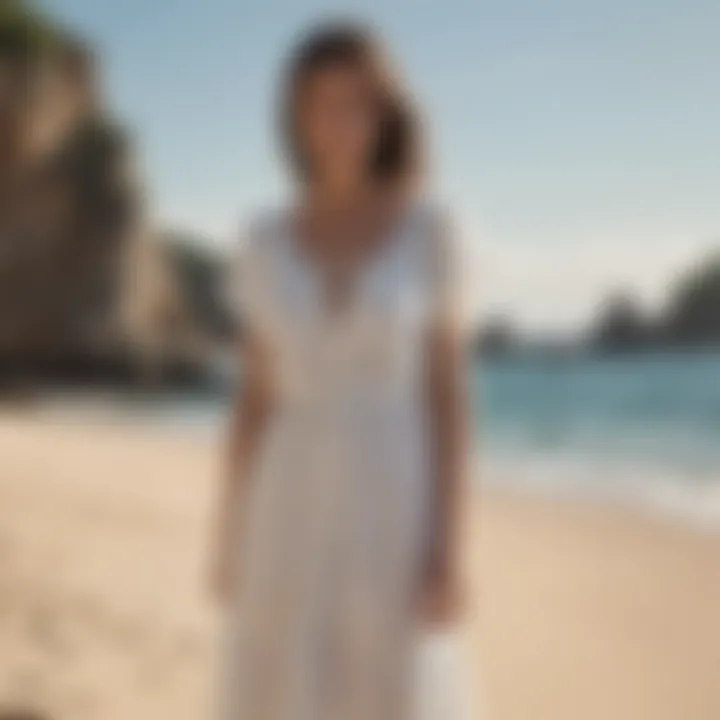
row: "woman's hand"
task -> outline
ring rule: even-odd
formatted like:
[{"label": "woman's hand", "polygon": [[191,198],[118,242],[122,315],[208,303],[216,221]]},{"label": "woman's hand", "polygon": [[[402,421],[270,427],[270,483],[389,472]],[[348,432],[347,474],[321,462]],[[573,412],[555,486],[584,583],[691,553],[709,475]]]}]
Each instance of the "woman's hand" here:
[{"label": "woman's hand", "polygon": [[451,626],[461,621],[466,611],[467,596],[466,587],[461,573],[437,569],[433,569],[427,573],[420,587],[420,593],[418,607],[419,620],[423,624],[432,628]]}]

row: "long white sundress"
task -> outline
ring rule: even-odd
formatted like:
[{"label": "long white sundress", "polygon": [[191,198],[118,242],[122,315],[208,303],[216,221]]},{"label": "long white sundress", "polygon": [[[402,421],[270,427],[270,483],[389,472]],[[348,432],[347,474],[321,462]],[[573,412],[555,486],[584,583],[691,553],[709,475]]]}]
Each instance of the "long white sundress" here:
[{"label": "long white sundress", "polygon": [[386,245],[370,260],[359,277],[347,306],[334,313],[327,310],[322,279],[298,251],[286,213],[274,213],[253,224],[242,251],[235,285],[243,320],[273,345],[279,398],[251,481],[252,497],[243,512],[242,537],[238,538],[240,584],[225,637],[220,690],[220,720],[411,720],[413,691],[412,665],[417,629],[412,605],[430,532],[431,475],[423,389],[423,343],[429,324],[453,302],[455,287],[450,239],[442,215],[429,205],[417,203],[407,210]]}]

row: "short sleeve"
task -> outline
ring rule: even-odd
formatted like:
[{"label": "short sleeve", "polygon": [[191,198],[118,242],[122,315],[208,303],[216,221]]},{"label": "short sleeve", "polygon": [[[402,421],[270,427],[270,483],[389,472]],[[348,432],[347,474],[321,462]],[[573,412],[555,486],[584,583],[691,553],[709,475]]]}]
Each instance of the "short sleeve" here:
[{"label": "short sleeve", "polygon": [[468,333],[476,329],[479,312],[478,287],[479,289],[478,267],[467,243],[467,238],[460,230],[459,225],[449,212],[439,209],[432,209],[429,219],[432,317],[435,322],[451,324]]},{"label": "short sleeve", "polygon": [[226,278],[226,296],[228,305],[237,325],[243,330],[250,328],[257,329],[263,324],[263,291],[265,270],[262,256],[261,233],[257,223],[252,223],[241,232],[234,248]]}]

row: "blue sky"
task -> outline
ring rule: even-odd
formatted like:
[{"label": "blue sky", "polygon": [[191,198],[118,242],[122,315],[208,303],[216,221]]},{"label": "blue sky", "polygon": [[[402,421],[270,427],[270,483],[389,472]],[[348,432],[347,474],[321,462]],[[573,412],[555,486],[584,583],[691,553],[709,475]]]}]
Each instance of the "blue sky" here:
[{"label": "blue sky", "polygon": [[253,4],[237,0],[45,0],[44,7],[86,33],[101,50],[107,99],[136,134],[157,221],[203,231],[223,243],[231,243],[235,229],[253,208],[277,201],[284,191],[283,169],[276,156],[271,110],[280,60],[298,32],[318,18],[349,12],[371,20],[381,29],[427,113],[436,161],[437,191],[452,204],[480,261],[480,277],[489,310],[507,310],[531,327],[564,328],[587,319],[604,291],[629,285],[650,305],[660,301],[673,274],[720,240],[720,95],[718,91],[720,4],[714,0],[495,1],[469,0],[372,0],[362,3],[323,3],[310,0],[274,0]]}]

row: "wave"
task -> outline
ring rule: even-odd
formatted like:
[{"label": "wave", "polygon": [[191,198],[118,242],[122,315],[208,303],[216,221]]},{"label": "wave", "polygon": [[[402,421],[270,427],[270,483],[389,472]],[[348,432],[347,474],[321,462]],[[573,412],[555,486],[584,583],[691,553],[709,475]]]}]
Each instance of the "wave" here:
[{"label": "wave", "polygon": [[720,531],[720,472],[709,467],[705,472],[685,473],[662,463],[609,457],[603,459],[576,452],[544,453],[498,452],[494,450],[478,461],[478,475],[480,482],[490,487],[505,488],[565,498],[622,505],[638,509],[686,523],[703,530]]}]

